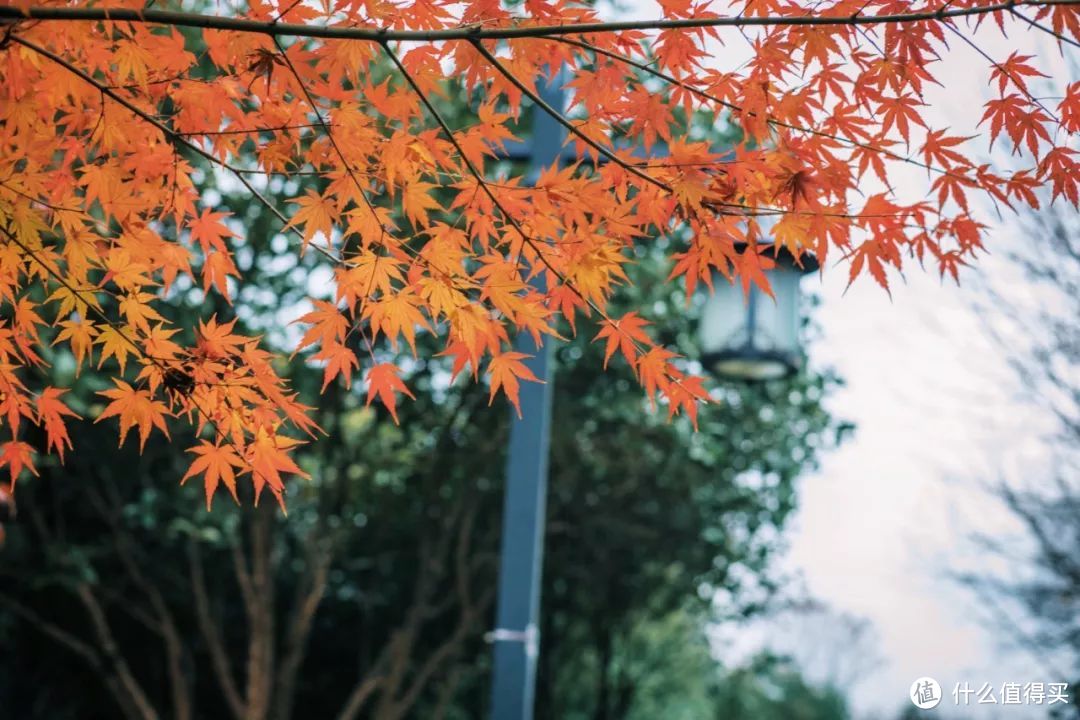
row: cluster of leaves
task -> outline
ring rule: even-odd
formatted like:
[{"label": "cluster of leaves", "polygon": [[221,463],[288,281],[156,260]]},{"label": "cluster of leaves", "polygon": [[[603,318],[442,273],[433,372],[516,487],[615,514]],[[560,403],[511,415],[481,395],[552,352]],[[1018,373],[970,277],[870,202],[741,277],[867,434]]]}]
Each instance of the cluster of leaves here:
[{"label": "cluster of leaves", "polygon": [[[116,366],[103,417],[119,417],[121,438],[134,427],[142,440],[178,417],[203,430],[188,476],[203,476],[209,500],[220,482],[231,491],[242,474],[281,500],[284,474],[301,472],[289,451],[318,429],[258,338],[235,333],[233,322],[207,317],[184,344],[160,302],[186,281],[231,300],[246,230],[200,188],[200,176],[212,171],[266,206],[298,253],[317,253],[333,270],[333,280],[315,297],[298,347],[324,366],[324,386],[363,374],[370,402],[376,398],[396,416],[398,394],[410,394],[397,363],[378,362],[378,343],[416,345],[418,332],[438,337],[455,373],[488,374],[491,391],[516,401],[520,381],[533,379],[509,339],[514,333],[557,338],[583,314],[597,318],[610,355],[622,355],[651,399],[694,418],[708,391],[680,356],[654,339],[632,311],[619,317],[607,309],[635,243],[664,235],[680,243],[671,272],[691,292],[718,274],[768,290],[769,246],[844,256],[853,279],[865,270],[887,289],[887,268],[928,257],[951,275],[980,249],[981,224],[971,214],[968,194],[978,190],[1002,205],[1037,203],[1033,190],[1045,184],[1076,206],[1080,168],[1071,139],[1080,128],[1080,82],[1061,87],[1056,108],[1031,95],[1025,79],[1041,73],[1026,56],[986,61],[997,97],[984,108],[988,133],[1031,160],[1031,167],[1004,175],[969,159],[968,138],[926,126],[922,93],[951,36],[974,47],[973,28],[1035,28],[1071,48],[1080,38],[1080,15],[1071,0],[983,3],[972,0],[827,0],[808,10],[785,0],[744,0],[722,15],[712,2],[665,1],[657,22],[602,23],[595,10],[562,0],[531,0],[511,10],[499,2],[254,1],[235,15],[197,15],[125,1],[107,8],[79,3],[17,3],[0,9],[0,299],[9,310],[0,329],[0,392],[9,438],[0,454],[13,480],[34,461],[20,424],[41,424],[57,454],[69,446],[62,389],[29,393],[22,374],[42,363],[41,348],[60,344],[81,363]],[[524,109],[530,106],[562,123],[579,161],[550,168],[530,183],[502,158]],[[735,122],[742,139],[725,155],[688,135],[678,118],[694,112]],[[888,190],[899,168],[913,163],[934,176],[931,198],[909,202]],[[726,33],[747,38],[753,54],[738,70],[709,68],[710,48]],[[572,111],[550,107],[536,93],[536,80],[567,67]],[[302,175],[318,180],[280,209],[264,196],[270,178]],[[664,157],[645,161],[615,141],[624,136],[667,148]],[[466,105],[469,117],[453,129],[438,107],[448,97]],[[867,173],[884,189],[864,196],[855,191]]]}]

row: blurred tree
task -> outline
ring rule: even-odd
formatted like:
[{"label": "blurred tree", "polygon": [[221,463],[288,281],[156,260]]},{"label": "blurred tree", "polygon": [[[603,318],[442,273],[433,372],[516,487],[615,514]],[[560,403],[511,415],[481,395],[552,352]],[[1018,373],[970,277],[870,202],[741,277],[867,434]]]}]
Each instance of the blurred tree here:
[{"label": "blurred tree", "polygon": [[746,666],[727,672],[719,682],[714,705],[715,717],[733,720],[845,720],[851,716],[844,696],[840,690],[829,686],[817,687],[807,682],[798,668],[790,659],[765,653],[756,657]]},{"label": "blurred tree", "polygon": [[1076,694],[1080,684],[1080,442],[1080,220],[1060,204],[1022,215],[1019,237],[1034,239],[1006,255],[1012,274],[1009,288],[989,283],[982,308],[987,326],[1018,376],[1028,401],[1053,422],[1053,431],[1045,439],[1045,460],[1025,468],[1023,477],[1002,477],[991,484],[991,491],[1019,525],[1019,538],[982,534],[975,537],[978,548],[1005,570],[961,573],[960,580],[975,591],[981,604],[1003,627],[1004,636],[1031,653],[1058,681],[1071,680],[1071,704],[1055,706],[1055,717],[1080,717]]}]

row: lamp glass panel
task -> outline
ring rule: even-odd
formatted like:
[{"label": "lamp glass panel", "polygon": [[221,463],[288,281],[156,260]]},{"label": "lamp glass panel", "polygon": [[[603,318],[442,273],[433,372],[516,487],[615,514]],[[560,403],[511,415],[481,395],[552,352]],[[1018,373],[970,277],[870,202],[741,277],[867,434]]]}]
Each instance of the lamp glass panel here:
[{"label": "lamp glass panel", "polygon": [[759,348],[794,355],[799,351],[798,337],[799,319],[799,288],[800,272],[785,268],[777,268],[767,274],[775,297],[775,301],[763,293],[759,294],[757,308],[757,327],[753,344]]},{"label": "lamp glass panel", "polygon": [[747,309],[741,284],[732,284],[719,275],[714,278],[713,286],[714,290],[707,297],[702,316],[700,330],[702,349],[705,354],[747,344],[746,333]]}]

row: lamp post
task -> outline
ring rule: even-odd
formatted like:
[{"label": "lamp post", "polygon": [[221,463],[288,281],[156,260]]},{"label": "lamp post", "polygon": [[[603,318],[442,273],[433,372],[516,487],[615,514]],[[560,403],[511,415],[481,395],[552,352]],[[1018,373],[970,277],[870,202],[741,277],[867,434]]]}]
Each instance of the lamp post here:
[{"label": "lamp post", "polygon": [[[539,633],[538,629],[543,552],[552,388],[552,339],[539,348],[528,333],[518,333],[514,349],[531,356],[524,362],[540,382],[523,384],[520,391],[520,416],[512,415],[507,464],[495,629],[488,636],[494,645],[491,720],[531,720],[533,716],[536,666],[539,650]],[[552,117],[537,108],[534,112],[531,137],[526,147],[511,147],[508,159],[527,160],[529,164],[527,182],[532,185],[542,169],[560,159],[566,131]],[[550,84],[540,83],[539,94],[550,106],[561,109],[565,102],[561,79],[556,77]]]},{"label": "lamp post", "polygon": [[[771,298],[753,284],[746,294],[740,285],[731,283],[718,272],[714,278],[713,293],[706,299],[699,331],[703,365],[719,378],[751,382],[782,378],[794,373],[802,366],[803,356],[799,335],[800,319],[800,280],[803,275],[817,270],[818,262],[812,254],[803,253],[798,264],[787,248],[778,248],[775,257],[775,267],[764,272],[775,296]],[[755,252],[744,244],[740,249],[744,252]]]},{"label": "lamp post", "polygon": [[[536,666],[540,647],[539,616],[553,381],[552,372],[552,340],[539,348],[530,335],[521,332],[515,340],[515,349],[531,356],[524,362],[541,383],[525,383],[520,390],[520,416],[512,415],[506,474],[495,629],[486,636],[494,644],[491,720],[533,720]],[[786,376],[798,368],[801,357],[798,341],[798,277],[817,268],[814,258],[804,254],[800,270],[789,253],[781,249],[775,269],[767,272],[778,302],[774,303],[754,288],[745,300],[742,291],[721,278],[707,303],[701,329],[704,362],[716,373],[726,378],[761,379]],[[510,145],[503,159],[528,163],[527,183],[534,183],[542,169],[556,162],[573,163],[577,156],[563,151],[566,130],[548,114],[536,107],[529,141]],[[562,110],[566,102],[562,78],[557,76],[549,83],[538,83],[538,93],[549,106]],[[647,154],[656,157],[667,154],[660,146]]]}]

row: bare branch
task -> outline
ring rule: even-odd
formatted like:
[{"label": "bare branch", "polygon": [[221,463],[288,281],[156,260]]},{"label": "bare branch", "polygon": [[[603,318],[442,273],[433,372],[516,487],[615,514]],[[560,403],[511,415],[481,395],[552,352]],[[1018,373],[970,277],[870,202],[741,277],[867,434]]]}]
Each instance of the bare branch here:
[{"label": "bare branch", "polygon": [[195,613],[199,628],[207,647],[216,678],[221,688],[227,704],[233,716],[238,720],[242,720],[244,713],[244,706],[237,686],[220,627],[212,616],[200,553],[195,540],[190,540],[188,546],[188,557],[192,591],[195,603]]},{"label": "bare branch", "polygon": [[[291,718],[297,678],[314,619],[327,587],[327,579],[331,556],[329,550],[308,552],[311,568],[310,579],[306,585],[298,579],[295,599],[285,638],[283,655],[278,667],[274,708],[275,714],[282,720]],[[317,537],[311,543],[318,543]]]},{"label": "bare branch", "polygon": [[42,617],[33,610],[20,603],[6,594],[0,593],[0,603],[45,634],[83,659],[95,670],[100,670],[102,666],[101,658],[92,647],[66,630]]},{"label": "bare branch", "polygon": [[247,32],[276,37],[298,37],[365,40],[376,42],[405,41],[489,40],[544,37],[641,30],[695,29],[717,27],[784,26],[852,26],[900,24],[928,21],[942,21],[949,18],[985,15],[1024,6],[1078,5],[1080,0],[1014,0],[982,6],[881,15],[827,16],[813,15],[748,17],[740,16],[611,22],[568,23],[559,25],[527,25],[528,19],[522,18],[512,27],[488,28],[469,26],[421,31],[280,23],[166,10],[92,7],[40,6],[22,9],[15,7],[0,7],[0,19],[13,20],[120,21]]},{"label": "bare branch", "polygon": [[371,673],[355,686],[338,716],[337,720],[354,720],[359,714],[370,698],[380,686],[383,679],[381,675]]},{"label": "bare branch", "polygon": [[88,584],[82,583],[76,589],[76,593],[90,617],[92,628],[104,655],[104,659],[112,669],[142,720],[158,720],[159,716],[140,684],[134,676],[113,635],[104,611]]}]

